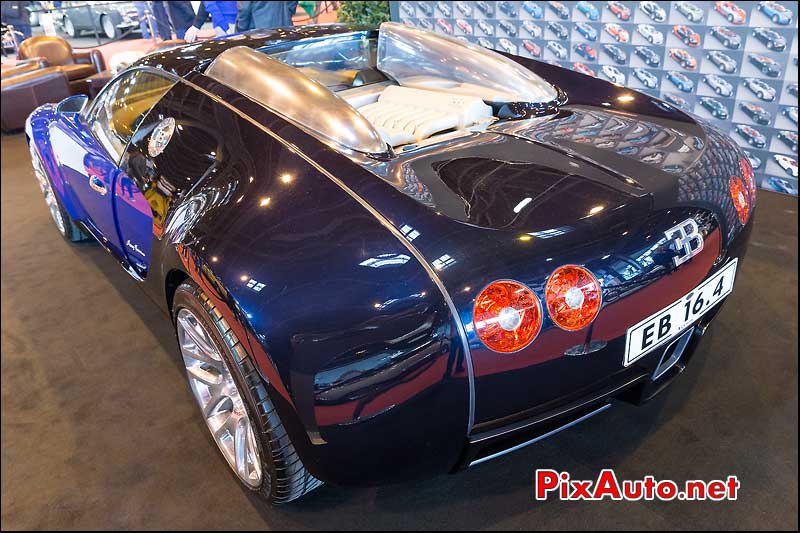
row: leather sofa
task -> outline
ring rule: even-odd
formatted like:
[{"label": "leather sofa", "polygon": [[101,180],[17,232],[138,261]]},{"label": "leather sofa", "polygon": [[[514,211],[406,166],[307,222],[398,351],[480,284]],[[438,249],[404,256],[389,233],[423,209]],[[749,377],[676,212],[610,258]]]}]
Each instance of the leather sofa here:
[{"label": "leather sofa", "polygon": [[[16,67],[12,69],[4,69],[2,74],[0,104],[0,122],[3,131],[11,131],[23,128],[28,115],[37,107],[46,103],[56,103],[71,95],[70,84],[66,73],[58,67],[48,67],[40,68],[36,65],[35,69]],[[6,70],[17,69],[13,76],[6,74]]]},{"label": "leather sofa", "polygon": [[34,36],[23,41],[18,47],[18,59],[25,62],[34,61],[44,64],[48,67],[59,67],[67,77],[72,94],[88,94],[87,78],[105,69],[105,64],[102,54],[96,49],[84,51],[74,51],[69,43],[62,38],[50,36]]},{"label": "leather sofa", "polygon": [[36,36],[25,40],[18,46],[18,63],[14,67],[1,69],[0,76],[2,80],[2,131],[8,131],[22,128],[28,115],[39,105],[58,102],[73,94],[89,94],[89,78],[106,69],[103,57],[99,50],[74,51],[68,42],[58,37],[44,36]]}]

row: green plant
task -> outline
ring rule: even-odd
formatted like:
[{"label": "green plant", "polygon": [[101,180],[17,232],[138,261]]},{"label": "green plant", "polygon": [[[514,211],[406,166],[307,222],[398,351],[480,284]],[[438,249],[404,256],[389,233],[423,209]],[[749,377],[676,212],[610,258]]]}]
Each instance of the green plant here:
[{"label": "green plant", "polygon": [[390,20],[389,1],[342,1],[337,14],[338,21],[347,23],[356,26],[376,27],[382,23]]}]

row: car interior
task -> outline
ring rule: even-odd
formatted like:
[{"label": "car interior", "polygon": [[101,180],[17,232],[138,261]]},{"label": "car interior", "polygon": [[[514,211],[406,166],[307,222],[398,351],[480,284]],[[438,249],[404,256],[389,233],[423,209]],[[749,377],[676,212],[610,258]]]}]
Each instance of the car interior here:
[{"label": "car interior", "polygon": [[375,129],[389,146],[396,147],[420,142],[440,134],[483,127],[497,120],[497,105],[507,102],[549,102],[556,98],[557,92],[551,85],[523,67],[493,51],[450,38],[421,31],[398,23],[383,23],[378,32],[346,34],[285,44],[279,49],[260,50],[266,55],[296,69],[304,75],[323,85],[364,117]]}]

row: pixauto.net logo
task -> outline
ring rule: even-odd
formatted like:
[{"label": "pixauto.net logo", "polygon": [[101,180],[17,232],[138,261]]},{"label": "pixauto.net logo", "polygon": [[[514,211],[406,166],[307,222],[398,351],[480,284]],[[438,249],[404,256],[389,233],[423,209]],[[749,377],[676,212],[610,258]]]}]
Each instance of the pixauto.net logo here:
[{"label": "pixauto.net logo", "polygon": [[740,483],[736,475],[729,476],[724,480],[687,480],[681,484],[671,480],[658,480],[649,475],[641,479],[619,481],[613,469],[603,469],[595,480],[573,480],[567,472],[559,472],[549,469],[539,469],[535,471],[534,484],[534,495],[537,500],[546,500],[550,497],[557,497],[563,501],[598,501],[606,499],[618,501],[660,500],[719,501],[737,499]]}]

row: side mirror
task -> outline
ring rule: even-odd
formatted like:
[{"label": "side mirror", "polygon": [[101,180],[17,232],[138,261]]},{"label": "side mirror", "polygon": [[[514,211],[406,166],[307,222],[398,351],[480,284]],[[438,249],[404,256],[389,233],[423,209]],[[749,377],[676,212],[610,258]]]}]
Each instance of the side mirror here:
[{"label": "side mirror", "polygon": [[78,94],[66,98],[57,104],[56,111],[59,113],[80,113],[85,107],[89,100],[89,96],[82,94]]}]

